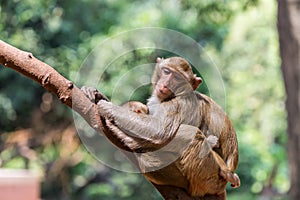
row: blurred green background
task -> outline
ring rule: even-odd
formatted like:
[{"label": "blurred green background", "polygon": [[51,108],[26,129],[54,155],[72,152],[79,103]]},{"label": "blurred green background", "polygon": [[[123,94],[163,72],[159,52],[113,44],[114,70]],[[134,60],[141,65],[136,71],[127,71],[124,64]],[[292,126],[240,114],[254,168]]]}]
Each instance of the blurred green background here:
[{"label": "blurred green background", "polygon": [[[104,40],[124,31],[144,27],[161,27],[176,30],[191,37],[199,43],[217,66],[223,79],[226,91],[226,111],[233,122],[237,132],[239,142],[240,158],[238,171],[242,184],[238,189],[228,188],[228,199],[263,199],[271,195],[271,199],[285,199],[290,186],[289,181],[285,147],[287,138],[286,130],[285,93],[281,75],[276,22],[277,4],[276,0],[232,0],[228,1],[206,0],[201,1],[195,0],[178,1],[172,0],[139,1],[95,0],[50,0],[46,1],[26,0],[0,0],[0,39],[21,49],[32,52],[36,57],[52,66],[63,75],[71,80],[75,80],[78,69],[91,50]],[[107,167],[93,157],[81,143],[74,127],[71,110],[62,104],[54,97],[37,84],[14,71],[0,66],[0,168],[27,168],[36,171],[43,177],[41,195],[44,199],[161,199],[159,193],[140,175],[121,172]],[[135,63],[152,63],[157,53],[138,50],[121,63],[125,70],[135,66]],[[119,71],[111,70],[107,76],[102,91],[109,94],[114,86],[116,79],[123,74]],[[146,89],[136,93],[135,98],[144,102],[151,91]],[[207,93],[206,88],[200,88],[201,92]]]}]

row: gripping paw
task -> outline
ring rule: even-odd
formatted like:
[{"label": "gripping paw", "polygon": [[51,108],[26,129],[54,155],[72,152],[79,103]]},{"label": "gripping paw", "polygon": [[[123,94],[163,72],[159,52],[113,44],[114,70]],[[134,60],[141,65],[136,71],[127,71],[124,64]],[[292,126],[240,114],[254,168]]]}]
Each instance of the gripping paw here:
[{"label": "gripping paw", "polygon": [[104,100],[108,101],[108,98],[103,94],[99,92],[96,88],[92,87],[83,86],[81,89],[84,94],[85,94],[87,98],[89,98],[92,102],[97,104],[100,100]]}]

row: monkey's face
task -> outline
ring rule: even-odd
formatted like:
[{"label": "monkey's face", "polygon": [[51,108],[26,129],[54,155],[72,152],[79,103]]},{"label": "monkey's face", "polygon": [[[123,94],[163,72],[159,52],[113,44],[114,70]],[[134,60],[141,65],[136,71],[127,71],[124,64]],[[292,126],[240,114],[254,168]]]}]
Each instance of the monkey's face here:
[{"label": "monkey's face", "polygon": [[188,82],[182,75],[166,65],[162,65],[164,66],[160,66],[160,75],[158,80],[154,87],[154,91],[158,98],[162,101],[169,99],[170,99],[176,96],[181,92],[183,87],[183,90],[190,90],[191,88],[189,83]]}]

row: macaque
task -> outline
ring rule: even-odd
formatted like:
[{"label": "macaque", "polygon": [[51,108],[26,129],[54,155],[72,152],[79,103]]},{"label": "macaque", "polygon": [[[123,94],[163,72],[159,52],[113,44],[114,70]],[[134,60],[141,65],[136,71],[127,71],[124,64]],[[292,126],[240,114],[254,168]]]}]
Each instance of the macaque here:
[{"label": "macaque", "polygon": [[153,94],[148,100],[147,106],[142,106],[134,102],[130,105],[130,101],[122,107],[115,105],[108,101],[106,97],[99,92],[88,88],[83,88],[84,93],[92,100],[97,103],[99,115],[105,118],[106,124],[117,139],[123,143],[125,147],[124,149],[135,153],[139,168],[146,178],[153,183],[159,185],[169,185],[183,188],[192,196],[203,196],[207,194],[223,195],[225,192],[226,183],[231,182],[232,187],[240,187],[240,181],[238,176],[234,172],[237,167],[238,159],[238,146],[235,132],[232,123],[222,109],[210,98],[194,90],[201,84],[202,79],[193,74],[192,69],[188,62],[182,58],[178,57],[172,57],[167,59],[158,58],[155,68],[152,80],[153,90]]}]

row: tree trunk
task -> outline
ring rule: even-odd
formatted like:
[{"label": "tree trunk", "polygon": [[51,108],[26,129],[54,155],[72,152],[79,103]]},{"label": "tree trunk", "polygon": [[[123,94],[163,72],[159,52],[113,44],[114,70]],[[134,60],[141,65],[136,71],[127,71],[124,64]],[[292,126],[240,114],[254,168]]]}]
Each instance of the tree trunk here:
[{"label": "tree trunk", "polygon": [[282,70],[287,96],[286,105],[288,120],[288,156],[290,171],[290,181],[291,185],[290,192],[290,199],[295,200],[300,200],[300,158],[299,154],[300,150],[300,0],[278,0],[278,27],[280,48],[280,52],[282,63]]},{"label": "tree trunk", "polygon": [[[106,125],[104,119],[99,115],[95,104],[90,101],[83,93],[83,92],[70,81],[66,79],[51,67],[48,65],[35,58],[31,53],[22,51],[0,40],[0,64],[13,69],[35,81],[59,98],[61,102],[67,105],[81,115],[89,124],[93,128],[99,133],[103,133],[118,146],[125,145],[112,136],[114,135]],[[182,189],[170,186],[162,186],[153,184],[165,199],[192,200],[226,200],[226,192],[218,195],[207,195],[203,197],[190,197],[187,192]]]}]

